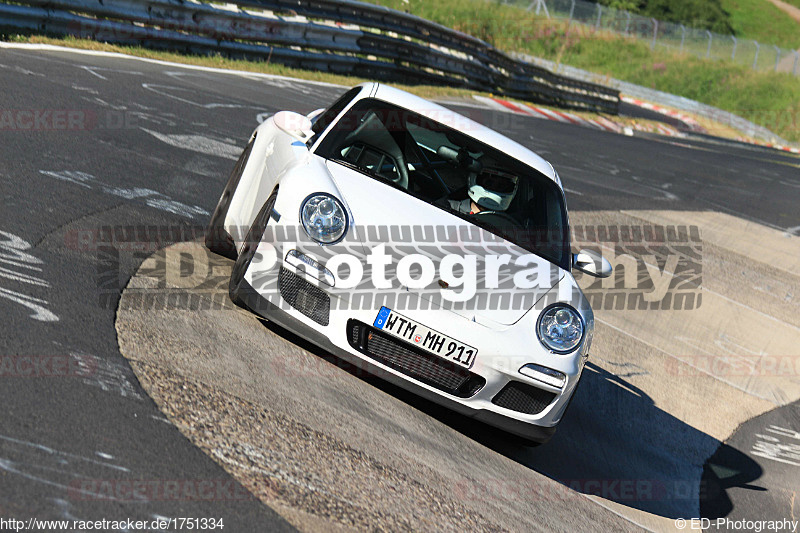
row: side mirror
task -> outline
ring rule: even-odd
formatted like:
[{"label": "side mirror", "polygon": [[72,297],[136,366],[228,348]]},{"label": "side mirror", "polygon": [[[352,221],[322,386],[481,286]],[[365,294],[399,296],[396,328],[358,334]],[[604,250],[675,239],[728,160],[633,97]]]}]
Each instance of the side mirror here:
[{"label": "side mirror", "polygon": [[612,273],[613,269],[609,261],[596,252],[591,250],[582,250],[578,253],[573,255],[573,267],[580,271],[595,277],[604,278],[609,277]]},{"label": "side mirror", "polygon": [[273,120],[276,126],[282,131],[286,133],[295,139],[304,143],[313,135],[312,127],[312,123],[307,117],[295,112],[287,111],[281,111],[274,115]]},{"label": "side mirror", "polygon": [[311,121],[312,125],[316,120],[325,110],[325,108],[319,108],[309,113],[306,117],[307,118]]}]

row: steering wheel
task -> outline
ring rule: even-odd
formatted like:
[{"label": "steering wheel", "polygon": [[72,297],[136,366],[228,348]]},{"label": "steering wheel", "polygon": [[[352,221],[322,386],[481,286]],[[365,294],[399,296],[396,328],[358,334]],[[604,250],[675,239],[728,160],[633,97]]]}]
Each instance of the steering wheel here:
[{"label": "steering wheel", "polygon": [[513,217],[507,213],[502,211],[481,211],[472,215],[477,217],[490,216],[495,216],[503,219],[507,221],[512,223],[513,225],[518,226],[519,222]]}]

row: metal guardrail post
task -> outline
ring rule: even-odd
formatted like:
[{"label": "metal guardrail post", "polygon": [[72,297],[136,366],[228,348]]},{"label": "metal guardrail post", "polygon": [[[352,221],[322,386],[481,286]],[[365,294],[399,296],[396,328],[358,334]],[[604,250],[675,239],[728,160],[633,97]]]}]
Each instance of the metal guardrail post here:
[{"label": "metal guardrail post", "polygon": [[601,19],[603,6],[599,3],[597,3],[597,14],[595,26],[595,30],[599,30]]},{"label": "metal guardrail post", "polygon": [[709,38],[708,43],[706,56],[707,60],[710,56],[711,47],[712,43],[713,37],[712,33],[708,30],[706,30],[706,32]]},{"label": "metal guardrail post", "polygon": [[731,61],[735,60],[735,57],[737,49],[738,41],[736,37],[732,35],[731,36],[731,37],[734,43],[732,52],[731,57]]},{"label": "metal guardrail post", "polygon": [[796,51],[795,52],[795,56],[793,68],[793,76],[797,76],[798,61],[800,60],[800,50]]},{"label": "metal guardrail post", "polygon": [[569,28],[573,19],[575,7],[576,7],[576,0],[571,0],[571,5],[567,27]]},{"label": "metal guardrail post", "polygon": [[780,49],[777,45],[773,45],[776,51],[776,58],[775,62],[774,71],[777,72],[778,70],[779,62],[781,54],[781,50]]},{"label": "metal guardrail post", "polygon": [[536,9],[535,14],[538,15],[542,9],[549,20],[550,16],[545,0],[536,0]]},{"label": "metal guardrail post", "polygon": [[629,35],[629,30],[631,18],[631,13],[626,11],[626,15],[627,15],[625,28],[624,33],[626,36]]},{"label": "metal guardrail post", "polygon": [[684,46],[685,39],[686,33],[686,27],[682,24],[680,24],[681,29],[682,31],[681,42],[679,52],[682,53]]},{"label": "metal guardrail post", "polygon": [[657,38],[659,21],[657,19],[653,18],[652,17],[653,24],[654,22],[653,36],[651,44],[651,50],[654,50]]},{"label": "metal guardrail post", "polygon": [[756,50],[752,67],[753,70],[756,70],[757,66],[758,57],[760,48],[760,44],[756,41],[755,40],[753,41],[756,46]]}]

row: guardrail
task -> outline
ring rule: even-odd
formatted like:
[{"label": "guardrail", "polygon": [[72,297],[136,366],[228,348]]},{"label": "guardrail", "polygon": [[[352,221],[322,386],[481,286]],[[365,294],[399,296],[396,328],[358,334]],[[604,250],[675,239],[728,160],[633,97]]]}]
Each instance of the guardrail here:
[{"label": "guardrail", "polygon": [[618,90],[556,74],[544,68],[512,58],[479,39],[412,15],[379,6],[348,0],[236,0],[236,4],[211,4],[188,0],[15,0],[15,4],[0,3],[0,27],[81,37],[120,44],[129,44],[201,54],[220,53],[234,57],[276,62],[290,66],[402,83],[448,85],[489,92],[546,104],[618,114],[619,100]]}]

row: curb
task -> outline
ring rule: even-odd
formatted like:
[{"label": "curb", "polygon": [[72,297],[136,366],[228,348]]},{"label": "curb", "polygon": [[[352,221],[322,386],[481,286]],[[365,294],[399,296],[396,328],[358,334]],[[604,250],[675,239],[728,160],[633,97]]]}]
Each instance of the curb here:
[{"label": "curb", "polygon": [[770,143],[755,141],[739,137],[735,140],[746,143],[770,148],[796,154],[800,154],[800,148],[791,147],[782,145],[778,145]]},{"label": "curb", "polygon": [[644,124],[634,123],[630,125],[621,124],[602,116],[590,119],[584,118],[568,112],[541,108],[527,103],[513,102],[499,98],[473,95],[474,99],[493,109],[518,114],[586,127],[616,133],[632,135],[632,130],[635,130],[675,137],[684,137],[681,133],[673,127],[662,124]]},{"label": "curb", "polygon": [[621,96],[621,100],[629,104],[646,109],[675,118],[687,125],[691,131],[701,133],[707,133],[707,130],[700,125],[693,117],[680,112],[634,98],[626,96]]},{"label": "curb", "polygon": [[[692,117],[688,115],[634,98],[626,96],[621,96],[621,100],[627,103],[634,105],[676,118],[682,121],[689,127],[692,132],[707,134],[707,131]],[[748,144],[766,147],[793,153],[800,154],[800,148],[798,148],[782,145],[778,145],[746,138],[741,136],[735,138],[736,141],[743,142]]]},{"label": "curb", "polygon": [[[687,137],[673,127],[663,124],[640,124],[635,122],[631,125],[621,124],[603,116],[593,119],[584,118],[565,111],[540,108],[528,103],[514,102],[499,98],[473,95],[474,99],[492,109],[587,127],[628,135],[633,135],[633,130],[673,137]],[[691,116],[634,98],[624,96],[620,98],[627,103],[673,117],[685,123],[691,132],[695,133],[706,134],[706,130]],[[800,148],[757,141],[742,137],[738,137],[732,140],[756,146],[760,146],[800,155]]]}]

